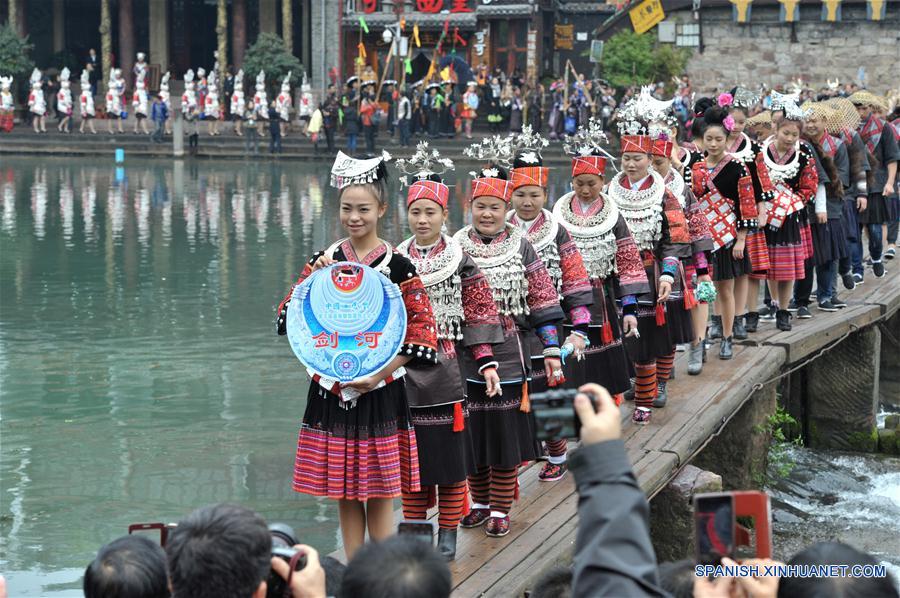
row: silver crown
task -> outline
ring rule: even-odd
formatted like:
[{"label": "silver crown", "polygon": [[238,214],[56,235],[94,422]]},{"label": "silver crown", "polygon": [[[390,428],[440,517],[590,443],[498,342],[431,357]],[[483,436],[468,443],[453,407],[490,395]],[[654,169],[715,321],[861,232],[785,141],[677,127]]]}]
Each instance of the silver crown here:
[{"label": "silver crown", "polygon": [[442,158],[438,150],[429,148],[428,141],[422,141],[417,144],[416,151],[409,159],[397,159],[395,163],[399,171],[405,174],[398,179],[405,186],[409,186],[409,177],[412,176],[416,180],[423,180],[432,175],[441,175],[454,167],[453,161],[448,158]]}]

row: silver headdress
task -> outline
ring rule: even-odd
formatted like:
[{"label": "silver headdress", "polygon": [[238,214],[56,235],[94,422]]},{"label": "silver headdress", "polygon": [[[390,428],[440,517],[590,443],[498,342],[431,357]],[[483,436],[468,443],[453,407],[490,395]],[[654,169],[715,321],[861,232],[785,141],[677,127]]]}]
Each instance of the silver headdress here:
[{"label": "silver headdress", "polygon": [[384,173],[382,165],[391,159],[390,153],[383,151],[380,157],[361,159],[353,158],[339,151],[331,170],[331,185],[339,190],[351,185],[375,182],[381,179]]},{"label": "silver headdress", "polygon": [[513,155],[523,162],[531,164],[539,164],[542,157],[542,150],[549,146],[549,140],[545,138],[538,133],[534,132],[531,125],[525,125],[520,133],[510,135],[510,142]]},{"label": "silver headdress", "polygon": [[784,117],[786,120],[799,121],[801,122],[806,120],[812,113],[812,109],[804,109],[797,105],[796,101],[786,101],[782,103],[782,109],[784,112]]},{"label": "silver headdress", "polygon": [[592,117],[588,121],[587,125],[580,127],[574,135],[567,137],[563,144],[563,148],[566,153],[574,157],[583,156],[602,155],[607,157],[615,169],[615,159],[603,146],[608,145],[609,141],[600,121]]},{"label": "silver headdress", "polygon": [[442,158],[438,149],[430,149],[427,141],[422,141],[417,144],[416,151],[409,159],[396,159],[395,164],[398,170],[405,175],[398,178],[403,186],[410,186],[409,177],[412,176],[414,181],[426,179],[433,175],[441,175],[454,167],[454,163],[450,158]]},{"label": "silver headdress", "polygon": [[760,102],[760,94],[752,91],[744,87],[737,87],[734,94],[733,101],[733,106],[750,109]]},{"label": "silver headdress", "polygon": [[[490,162],[508,168],[511,164],[513,156],[513,150],[510,137],[502,137],[498,135],[494,135],[485,138],[464,149],[463,152],[465,156],[484,162]],[[479,177],[483,176],[494,177],[500,175],[496,168],[487,167],[479,172],[469,172],[474,177]]]},{"label": "silver headdress", "polygon": [[771,110],[780,110],[784,108],[787,103],[791,103],[796,104],[799,100],[799,93],[783,94],[773,90],[770,92],[771,104]]}]

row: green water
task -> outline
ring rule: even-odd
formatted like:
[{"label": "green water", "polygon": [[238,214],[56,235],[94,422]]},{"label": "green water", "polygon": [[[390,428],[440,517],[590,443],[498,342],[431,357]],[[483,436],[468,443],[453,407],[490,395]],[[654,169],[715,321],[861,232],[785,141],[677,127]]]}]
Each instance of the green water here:
[{"label": "green water", "polygon": [[[273,334],[273,310],[309,255],[340,236],[333,191],[329,188],[327,163],[280,163],[132,161],[118,171],[110,158],[4,158],[0,162],[0,533],[0,570],[9,582],[9,596],[78,595],[83,571],[101,545],[123,534],[133,522],[176,521],[197,506],[224,501],[237,502],[294,527],[300,539],[328,553],[338,545],[336,503],[296,494],[290,488],[296,435],[304,407],[307,379],[284,339]],[[396,242],[406,235],[403,195],[395,190],[382,235]],[[451,230],[460,227],[468,181],[459,181],[452,189]],[[551,196],[562,194],[564,172],[555,176]]]}]

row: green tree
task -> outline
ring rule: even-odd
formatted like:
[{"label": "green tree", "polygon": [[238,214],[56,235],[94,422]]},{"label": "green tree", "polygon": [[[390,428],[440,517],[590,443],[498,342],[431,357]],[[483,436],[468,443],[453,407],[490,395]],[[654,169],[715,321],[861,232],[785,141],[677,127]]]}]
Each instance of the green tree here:
[{"label": "green tree", "polygon": [[29,43],[27,38],[20,38],[14,28],[7,24],[0,27],[0,75],[14,77],[13,90],[13,97],[20,97],[24,90],[30,88],[27,79],[34,67],[30,55],[33,45]]},{"label": "green tree", "polygon": [[601,65],[603,75],[615,87],[627,87],[633,85],[644,85],[659,81],[665,82],[669,85],[673,76],[680,75],[684,70],[690,55],[690,50],[665,44],[657,45],[652,34],[636,34],[630,30],[625,30],[611,37],[605,44]]},{"label": "green tree", "polygon": [[254,44],[248,48],[244,56],[243,69],[247,78],[254,82],[259,70],[265,70],[267,88],[270,92],[274,89],[279,89],[282,81],[288,72],[292,73],[291,82],[295,84],[299,82],[303,68],[298,58],[289,52],[282,37],[269,33],[261,33]]}]

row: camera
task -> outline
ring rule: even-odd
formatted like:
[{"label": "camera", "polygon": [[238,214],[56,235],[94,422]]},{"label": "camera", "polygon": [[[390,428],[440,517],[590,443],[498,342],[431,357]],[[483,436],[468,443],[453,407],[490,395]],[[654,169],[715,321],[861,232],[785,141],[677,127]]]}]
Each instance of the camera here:
[{"label": "camera", "polygon": [[[272,557],[281,559],[290,564],[298,552],[292,547],[298,543],[293,528],[283,523],[272,523],[268,527],[272,540]],[[282,598],[291,594],[287,583],[275,570],[270,570],[267,579],[267,598]],[[306,567],[307,559],[305,555],[300,555],[295,562],[294,571],[299,571]]]},{"label": "camera", "polygon": [[[576,389],[553,389],[540,393],[536,393],[530,396],[531,408],[534,418],[536,440],[541,441],[572,438],[578,438],[580,434],[581,423],[574,408],[574,398],[580,392]],[[593,404],[594,398],[589,394]]]}]

